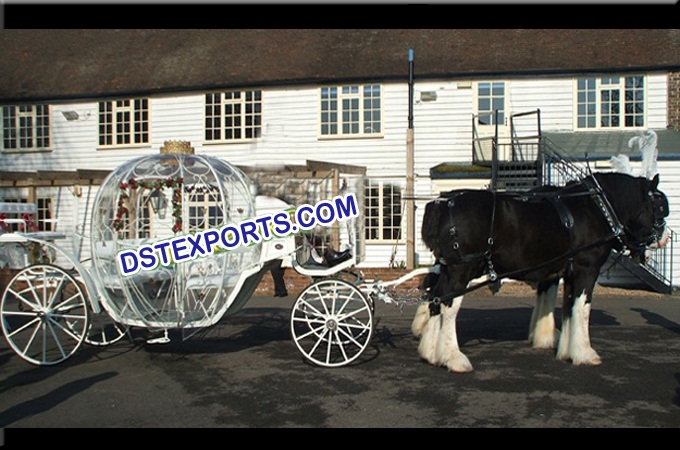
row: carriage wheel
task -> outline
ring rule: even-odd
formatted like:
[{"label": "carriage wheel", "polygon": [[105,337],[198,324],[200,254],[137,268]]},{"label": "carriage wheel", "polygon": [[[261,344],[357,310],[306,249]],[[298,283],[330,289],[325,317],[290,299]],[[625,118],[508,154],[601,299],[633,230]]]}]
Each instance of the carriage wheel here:
[{"label": "carriage wheel", "polygon": [[80,284],[69,274],[59,267],[40,263],[23,269],[14,276],[6,288],[0,303],[0,315],[2,319],[2,329],[6,339],[14,351],[25,360],[35,365],[54,365],[66,360],[78,349],[84,340],[89,326],[88,307],[86,296]]},{"label": "carriage wheel", "polygon": [[328,279],[314,282],[301,293],[294,304],[291,316],[291,331],[294,342],[306,359],[315,364],[327,367],[339,367],[350,363],[358,358],[367,347],[372,334],[373,322],[372,308],[369,302],[359,289],[346,281],[334,279]]},{"label": "carriage wheel", "polygon": [[101,347],[111,345],[117,342],[127,335],[130,327],[123,325],[113,320],[109,314],[104,309],[100,313],[91,315],[90,326],[85,338],[85,342],[90,345]]}]

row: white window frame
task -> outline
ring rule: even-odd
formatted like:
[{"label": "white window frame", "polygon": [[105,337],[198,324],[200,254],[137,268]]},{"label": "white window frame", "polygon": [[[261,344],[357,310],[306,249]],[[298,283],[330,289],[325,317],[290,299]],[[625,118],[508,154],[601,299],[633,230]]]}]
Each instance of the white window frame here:
[{"label": "white window frame", "polygon": [[[494,80],[492,81],[484,81],[476,82],[474,86],[474,107],[476,118],[476,127],[495,127],[495,109],[499,109],[502,113],[499,118],[499,126],[505,126],[507,115],[508,83],[503,80]],[[480,109],[480,102],[483,98],[489,100],[489,109]],[[489,85],[489,95],[480,95],[480,88],[484,85]],[[498,88],[493,85],[502,85],[503,92],[501,95],[493,91]],[[486,116],[490,117],[488,123],[484,123],[480,122],[481,116]],[[502,108],[494,108],[498,106],[502,106]],[[502,105],[498,104],[501,101]]]},{"label": "white window frame", "polygon": [[[34,216],[34,220],[39,232],[48,232],[53,231],[53,197],[37,197],[36,202],[37,212]],[[9,197],[1,200],[2,202],[9,203],[27,204],[29,200],[25,197]],[[25,230],[18,224],[10,224],[9,229],[14,232],[19,231],[28,231],[30,230]],[[22,218],[22,214],[16,214],[12,219],[18,219]]]},{"label": "white window frame", "polygon": [[[154,213],[151,202],[151,191],[146,189],[137,189],[132,197],[128,196],[123,203],[127,211],[121,216],[120,227],[116,232],[119,239],[139,239],[148,238],[154,235]],[[109,211],[107,207],[103,207],[99,210],[99,214],[106,215]],[[137,221],[134,225],[134,229],[130,229],[132,224],[130,220],[133,216]],[[112,214],[116,214],[115,210]]]},{"label": "white window frame", "polygon": [[[206,93],[204,97],[204,140],[205,144],[220,143],[251,142],[261,138],[263,129],[263,91],[258,89],[249,89],[245,90],[232,90]],[[215,99],[218,95],[220,99]]]},{"label": "white window frame", "polygon": [[[641,129],[647,125],[647,84],[647,77],[639,74],[615,75],[583,76],[574,80],[574,131],[581,131]],[[635,86],[631,88],[627,87],[627,79],[642,78],[642,87]],[[594,126],[582,125],[578,122],[581,118],[594,120]],[[604,110],[604,105],[609,105],[609,115]],[[627,110],[628,103],[632,105],[633,111]],[[581,89],[582,84],[587,82],[589,86],[583,86],[587,89]],[[589,110],[583,107],[586,103],[591,106]],[[616,119],[617,123],[612,126],[612,118]],[[627,120],[633,120],[633,124],[627,125]],[[636,106],[641,106],[642,111],[636,110]],[[630,100],[629,96],[635,97]]]},{"label": "white window frame", "polygon": [[[189,229],[185,232],[193,233],[210,229],[222,226],[223,216],[219,210],[222,206],[220,190],[214,189],[207,189],[203,191],[192,193],[188,196],[187,201],[188,225]],[[213,207],[216,214],[211,214]],[[203,212],[200,214],[196,214],[199,210]]]},{"label": "white window frame", "polygon": [[[51,107],[47,104],[26,104],[22,105],[3,105],[0,109],[0,115],[2,119],[0,130],[0,149],[4,152],[27,152],[51,150]],[[7,140],[12,140],[15,144],[15,146],[6,147]],[[12,114],[8,114],[10,109]],[[10,136],[6,136],[9,132]]]},{"label": "white window frame", "polygon": [[36,199],[37,213],[36,215],[37,219],[37,223],[39,231],[49,232],[53,231],[53,221],[54,217],[53,212],[53,201],[52,197],[39,197]]},{"label": "white window frame", "polygon": [[150,98],[119,98],[100,101],[98,105],[98,148],[125,148],[145,146],[149,146],[151,141]]},{"label": "white window frame", "polygon": [[369,84],[357,84],[334,86],[324,86],[319,89],[319,110],[318,135],[319,139],[383,137],[384,98],[382,85],[374,82]]},{"label": "white window frame", "polygon": [[[385,243],[392,243],[399,240],[403,237],[403,221],[404,215],[403,200],[403,187],[401,182],[393,180],[381,179],[374,179],[366,178],[364,198],[364,215],[365,219],[364,234],[366,244]],[[390,201],[390,205],[386,204],[385,188],[391,188]],[[371,195],[370,189],[377,189],[378,196]],[[371,205],[370,203],[373,199],[377,199],[377,205]],[[396,205],[394,199],[395,190],[398,195]],[[377,224],[371,224],[371,220],[377,220]],[[397,217],[400,225],[395,225]],[[385,208],[389,208],[392,211],[387,212]],[[392,233],[386,237],[388,230]],[[376,237],[372,237],[374,229]],[[395,215],[395,206],[398,211]],[[384,223],[389,220],[389,224]]]}]

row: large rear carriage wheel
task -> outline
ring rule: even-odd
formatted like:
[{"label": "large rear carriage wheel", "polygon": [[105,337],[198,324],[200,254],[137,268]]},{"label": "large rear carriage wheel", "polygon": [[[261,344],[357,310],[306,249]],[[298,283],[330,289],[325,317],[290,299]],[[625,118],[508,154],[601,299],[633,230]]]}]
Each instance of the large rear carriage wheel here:
[{"label": "large rear carriage wheel", "polygon": [[38,365],[54,365],[66,360],[80,347],[88,332],[89,320],[87,298],[81,285],[68,273],[59,267],[47,264],[38,264],[22,269],[11,279],[0,301],[0,314],[3,334],[11,348],[26,361]]},{"label": "large rear carriage wheel", "polygon": [[335,279],[324,279],[311,284],[298,297],[293,307],[290,326],[293,340],[306,359],[317,365],[327,367],[337,367],[346,365],[356,360],[368,346],[373,332],[373,316],[371,303],[358,288],[346,281]]}]

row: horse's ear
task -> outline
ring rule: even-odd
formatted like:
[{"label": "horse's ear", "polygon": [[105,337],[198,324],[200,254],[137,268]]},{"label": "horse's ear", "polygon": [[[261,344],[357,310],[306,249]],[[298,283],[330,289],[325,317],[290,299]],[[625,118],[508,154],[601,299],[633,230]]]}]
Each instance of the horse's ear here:
[{"label": "horse's ear", "polygon": [[652,190],[657,190],[657,189],[659,182],[659,174],[656,174],[652,180],[651,185]]}]

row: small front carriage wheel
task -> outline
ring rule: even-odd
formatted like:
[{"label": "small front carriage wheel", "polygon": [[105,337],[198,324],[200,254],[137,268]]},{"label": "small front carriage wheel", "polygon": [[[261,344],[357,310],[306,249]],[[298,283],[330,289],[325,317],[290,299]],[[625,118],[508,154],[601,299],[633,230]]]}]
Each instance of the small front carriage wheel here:
[{"label": "small front carriage wheel", "polygon": [[0,303],[0,315],[2,319],[2,331],[11,348],[26,361],[38,365],[54,365],[66,360],[78,349],[84,340],[88,330],[89,322],[87,298],[80,284],[68,273],[59,267],[47,264],[38,264],[22,269],[11,280],[5,290]]},{"label": "small front carriage wheel", "polygon": [[345,281],[336,279],[324,279],[311,284],[298,297],[293,307],[290,326],[293,340],[306,359],[315,364],[327,367],[337,367],[346,365],[356,360],[368,346],[372,335],[373,319],[371,304],[357,287]]}]

